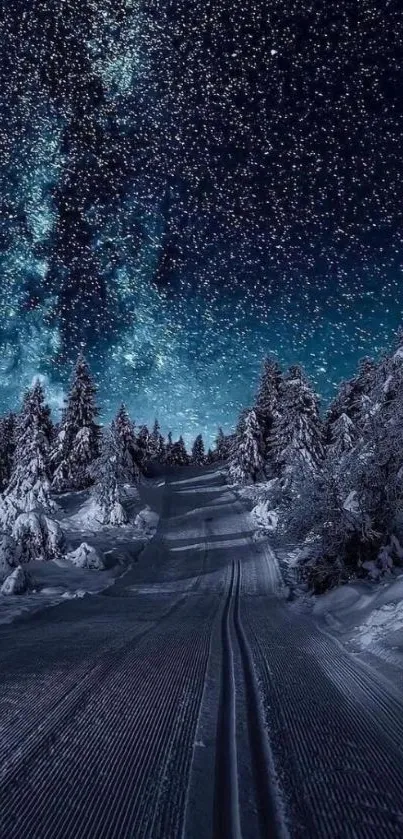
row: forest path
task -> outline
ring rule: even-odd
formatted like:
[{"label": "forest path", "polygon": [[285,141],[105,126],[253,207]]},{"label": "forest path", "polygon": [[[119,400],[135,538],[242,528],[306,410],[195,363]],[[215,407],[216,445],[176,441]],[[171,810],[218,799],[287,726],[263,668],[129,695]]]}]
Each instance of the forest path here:
[{"label": "forest path", "polygon": [[334,639],[322,633],[312,620],[285,603],[277,563],[270,550],[254,542],[249,518],[218,472],[182,470],[167,476],[158,531],[132,570],[102,594],[65,603],[0,629],[0,837],[127,839],[172,837],[242,839],[257,837],[392,837],[403,836],[403,690],[396,680],[392,684],[351,656]]}]

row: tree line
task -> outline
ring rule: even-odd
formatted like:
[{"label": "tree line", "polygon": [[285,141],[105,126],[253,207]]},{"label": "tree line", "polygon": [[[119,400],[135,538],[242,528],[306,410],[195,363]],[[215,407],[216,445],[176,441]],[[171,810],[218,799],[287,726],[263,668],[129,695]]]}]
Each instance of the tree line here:
[{"label": "tree line", "polygon": [[400,331],[390,352],[385,352],[379,359],[363,358],[353,378],[341,383],[334,398],[324,414],[320,411],[320,400],[301,367],[295,364],[284,373],[274,358],[266,358],[254,405],[241,412],[235,433],[226,439],[229,480],[239,484],[257,484],[256,497],[266,500],[267,509],[276,509],[278,521],[277,537],[303,546],[297,573],[317,592],[358,575],[377,579],[403,560],[403,551],[400,545],[403,528],[403,332]]}]

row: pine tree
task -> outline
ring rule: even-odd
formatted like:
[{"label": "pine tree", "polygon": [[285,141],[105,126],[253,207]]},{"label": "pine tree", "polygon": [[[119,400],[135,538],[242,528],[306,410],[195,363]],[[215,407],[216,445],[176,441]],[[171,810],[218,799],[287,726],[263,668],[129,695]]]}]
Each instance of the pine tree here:
[{"label": "pine tree", "polygon": [[228,460],[230,453],[230,442],[229,438],[225,435],[221,427],[219,427],[215,442],[216,460],[224,462]]},{"label": "pine tree", "polygon": [[217,452],[210,447],[209,448],[206,455],[206,461],[205,461],[207,465],[212,465],[217,462],[218,458],[217,457]]},{"label": "pine tree", "polygon": [[172,438],[172,433],[170,430],[168,433],[164,456],[164,461],[166,465],[170,465],[173,463],[172,456],[173,445]]},{"label": "pine tree", "polygon": [[151,444],[150,433],[146,425],[142,425],[139,429],[139,432],[137,437],[138,457],[138,461],[141,471],[145,471],[149,462],[151,458],[152,445]]},{"label": "pine tree", "polygon": [[52,429],[49,406],[45,403],[45,397],[43,388],[38,380],[33,387],[24,394],[22,408],[15,421],[15,435],[16,443],[10,480],[4,495],[20,510],[30,511],[35,509],[39,506],[43,511],[51,511],[55,507],[50,498],[50,475],[49,462],[50,440]]},{"label": "pine tree", "polygon": [[327,416],[328,427],[344,413],[352,422],[357,431],[360,431],[364,426],[374,401],[373,397],[378,379],[379,373],[378,365],[370,358],[364,358],[359,363],[357,374],[351,379],[347,381],[343,381],[340,386],[335,398],[331,404]]},{"label": "pine tree", "polygon": [[198,466],[202,466],[205,462],[205,449],[203,439],[200,433],[195,439],[192,448],[192,452],[191,459],[194,464]]},{"label": "pine tree", "polygon": [[270,437],[273,424],[279,414],[279,398],[282,376],[281,369],[277,362],[269,357],[264,360],[263,369],[258,388],[255,404],[255,409],[262,433],[265,461],[270,459]]},{"label": "pine tree", "polygon": [[355,427],[352,420],[347,415],[343,413],[329,426],[329,435],[330,439],[326,454],[337,462],[341,463],[343,457],[353,449],[358,437]]},{"label": "pine tree", "polygon": [[10,480],[16,443],[16,435],[15,431],[16,419],[15,414],[11,413],[0,419],[0,492],[6,488]]},{"label": "pine tree", "polygon": [[237,447],[231,459],[229,473],[232,481],[238,483],[245,483],[256,482],[262,473],[264,464],[264,448],[261,427],[255,410],[251,409],[246,415],[242,424],[242,430],[237,439]]},{"label": "pine tree", "polygon": [[181,466],[188,465],[189,459],[186,449],[184,441],[182,435],[181,435],[178,441],[177,441],[172,445],[172,449],[171,462],[176,465]]},{"label": "pine tree", "polygon": [[134,424],[130,418],[125,405],[122,403],[111,426],[111,434],[113,438],[116,450],[116,464],[117,476],[120,483],[125,483],[138,482],[140,474],[139,466],[140,456],[139,448],[137,443]]},{"label": "pine tree", "polygon": [[280,476],[291,475],[297,471],[317,470],[324,457],[322,422],[319,413],[319,402],[300,366],[292,366],[283,380],[280,391],[281,412],[274,422],[271,437],[270,445],[272,450],[274,463]]},{"label": "pine tree", "polygon": [[[127,516],[122,504],[119,482],[122,474],[121,443],[118,436],[114,430],[107,428],[102,435],[100,455],[91,467],[91,472],[94,483],[92,492],[100,511],[102,523],[116,526],[127,523]],[[120,411],[120,419],[125,419],[124,413]]]},{"label": "pine tree", "polygon": [[60,527],[50,516],[56,508],[50,494],[50,481],[49,458],[51,428],[50,411],[45,401],[42,387],[38,381],[32,389],[25,394],[21,411],[16,420],[16,434],[17,444],[15,450],[11,478],[0,502],[0,525],[3,532],[9,536],[15,545],[15,555],[21,563],[34,559],[48,560],[61,555],[64,540]]},{"label": "pine tree", "polygon": [[155,419],[153,429],[150,436],[150,454],[151,460],[161,463],[164,462],[165,450],[164,438],[162,436],[159,423],[157,419]]},{"label": "pine tree", "polygon": [[66,407],[63,414],[59,432],[53,448],[52,459],[55,469],[53,481],[53,487],[58,491],[62,491],[74,489],[79,490],[90,486],[91,482],[90,467],[99,455],[100,427],[96,421],[98,410],[95,400],[96,389],[87,362],[81,353],[76,364],[71,387]]}]

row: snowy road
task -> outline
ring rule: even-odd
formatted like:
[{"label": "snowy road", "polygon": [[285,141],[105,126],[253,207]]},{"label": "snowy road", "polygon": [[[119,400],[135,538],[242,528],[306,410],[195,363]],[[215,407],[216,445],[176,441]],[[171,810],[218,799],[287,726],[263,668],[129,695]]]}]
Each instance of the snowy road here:
[{"label": "snowy road", "polygon": [[191,478],[186,470],[167,479],[159,529],[134,569],[103,594],[68,602],[0,629],[0,839],[74,839],[129,839],[173,837],[236,839],[240,837],[402,837],[403,831],[403,685],[396,669],[382,676],[346,652],[336,640],[322,633],[311,618],[285,603],[274,555],[252,541],[249,517],[219,476],[205,471]]}]

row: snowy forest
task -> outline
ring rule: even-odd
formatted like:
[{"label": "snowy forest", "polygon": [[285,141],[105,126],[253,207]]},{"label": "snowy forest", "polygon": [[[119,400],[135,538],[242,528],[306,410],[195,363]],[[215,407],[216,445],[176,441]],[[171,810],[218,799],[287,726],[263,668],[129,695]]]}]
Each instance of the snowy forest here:
[{"label": "snowy forest", "polygon": [[103,525],[118,526],[128,523],[122,496],[125,486],[136,485],[152,466],[216,465],[223,470],[228,483],[250,502],[257,532],[270,536],[277,545],[292,545],[296,578],[317,594],[359,575],[378,579],[402,561],[403,443],[403,335],[400,331],[392,351],[375,360],[363,358],[353,379],[342,382],[335,397],[326,410],[321,410],[320,401],[302,368],[296,364],[284,372],[274,358],[266,357],[253,406],[242,410],[233,434],[218,430],[214,448],[207,451],[200,433],[188,453],[182,436],[174,442],[170,431],[165,439],[157,418],[151,431],[146,425],[136,426],[123,403],[110,425],[101,426],[95,384],[83,354],[78,357],[61,420],[54,424],[40,379],[24,394],[21,409],[0,419],[0,524],[1,528],[0,573],[4,589],[11,573],[14,591],[23,578],[23,564],[32,560],[57,558],[63,554],[63,534],[55,515],[58,494],[89,490]]}]

